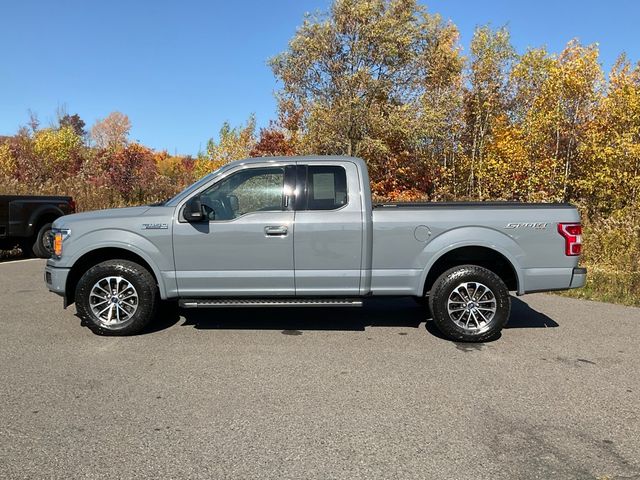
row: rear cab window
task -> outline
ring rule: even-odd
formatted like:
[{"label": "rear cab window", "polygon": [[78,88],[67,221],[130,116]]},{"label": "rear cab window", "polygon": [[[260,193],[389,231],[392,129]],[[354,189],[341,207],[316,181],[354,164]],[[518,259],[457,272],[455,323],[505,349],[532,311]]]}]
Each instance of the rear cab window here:
[{"label": "rear cab window", "polygon": [[306,190],[301,196],[298,206],[298,210],[334,210],[339,209],[348,203],[348,197],[346,171],[342,166],[319,166],[309,165],[300,167],[298,178],[299,183],[306,186]]}]

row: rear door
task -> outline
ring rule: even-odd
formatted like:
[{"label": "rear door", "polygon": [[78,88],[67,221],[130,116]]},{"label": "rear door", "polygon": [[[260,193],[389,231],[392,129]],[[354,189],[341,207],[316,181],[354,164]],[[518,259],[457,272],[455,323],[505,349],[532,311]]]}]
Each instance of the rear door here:
[{"label": "rear door", "polygon": [[363,228],[362,208],[357,166],[350,162],[329,162],[320,164],[315,162],[309,164],[299,163],[297,169],[297,190],[295,220],[294,252],[296,296],[315,296],[358,295],[360,290]]}]

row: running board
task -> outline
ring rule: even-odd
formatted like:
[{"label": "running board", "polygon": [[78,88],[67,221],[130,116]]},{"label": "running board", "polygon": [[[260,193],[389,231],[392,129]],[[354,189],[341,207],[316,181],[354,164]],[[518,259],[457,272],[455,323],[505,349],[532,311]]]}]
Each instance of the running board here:
[{"label": "running board", "polygon": [[243,307],[361,307],[364,303],[359,299],[261,299],[257,298],[255,299],[184,299],[179,301],[179,306],[183,308],[220,308]]}]

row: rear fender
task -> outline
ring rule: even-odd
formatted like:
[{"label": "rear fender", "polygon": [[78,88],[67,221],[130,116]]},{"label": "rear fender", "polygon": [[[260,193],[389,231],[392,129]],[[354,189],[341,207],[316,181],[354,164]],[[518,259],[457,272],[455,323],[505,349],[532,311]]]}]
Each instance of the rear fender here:
[{"label": "rear fender", "polygon": [[429,242],[419,256],[419,263],[425,267],[420,280],[420,286],[417,290],[421,292],[431,268],[445,254],[461,247],[483,247],[494,250],[504,256],[510,263],[516,275],[519,295],[524,293],[523,273],[520,266],[526,255],[520,246],[511,238],[507,235],[491,228],[474,226],[475,227],[461,227],[445,232]]}]

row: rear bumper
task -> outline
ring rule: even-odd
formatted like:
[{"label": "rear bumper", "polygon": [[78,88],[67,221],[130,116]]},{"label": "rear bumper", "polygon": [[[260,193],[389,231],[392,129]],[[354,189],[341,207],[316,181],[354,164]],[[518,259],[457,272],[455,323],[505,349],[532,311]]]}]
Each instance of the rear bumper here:
[{"label": "rear bumper", "polygon": [[578,288],[582,287],[586,284],[587,268],[577,267],[573,269],[573,273],[569,289],[570,288]]},{"label": "rear bumper", "polygon": [[47,265],[44,271],[44,280],[47,287],[50,291],[55,293],[64,297],[67,280],[70,270],[71,269],[65,268],[58,268]]},{"label": "rear bumper", "polygon": [[555,267],[551,268],[539,268],[525,269],[523,272],[523,289],[518,291],[518,295],[529,293],[564,290],[583,287],[585,285],[587,272],[586,268],[576,267]]}]

